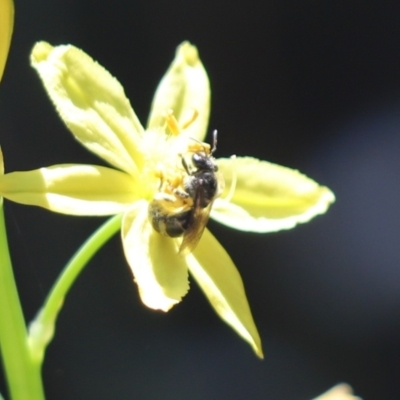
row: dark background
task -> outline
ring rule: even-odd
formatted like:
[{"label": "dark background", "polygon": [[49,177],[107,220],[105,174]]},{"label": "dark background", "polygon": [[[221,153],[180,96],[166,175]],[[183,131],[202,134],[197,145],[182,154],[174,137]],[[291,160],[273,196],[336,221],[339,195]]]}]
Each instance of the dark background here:
[{"label": "dark background", "polygon": [[[333,190],[338,200],[327,214],[293,230],[265,235],[239,233],[212,222],[210,228],[235,260],[244,280],[253,313],[263,341],[265,360],[260,362],[239,337],[219,320],[194,282],[185,300],[166,315],[143,308],[122,253],[119,236],[108,243],[83,272],[69,294],[58,321],[56,336],[48,349],[43,369],[47,399],[156,399],[231,400],[235,399],[308,400],[339,382],[349,382],[364,400],[400,399],[400,156],[400,3],[396,1],[230,1],[16,0],[16,22],[11,51],[0,92],[0,135],[7,171],[30,169],[62,162],[103,163],[74,141],[55,112],[29,62],[29,53],[35,41],[46,40],[53,44],[71,43],[87,51],[121,81],[139,118],[144,124],[157,83],[174,56],[175,47],[186,38],[197,45],[212,82],[213,96],[210,129],[219,129],[218,156],[251,155],[300,170]],[[87,236],[104,221],[99,218],[68,217],[6,202],[6,213],[15,271],[27,319],[31,321],[64,264]]]}]

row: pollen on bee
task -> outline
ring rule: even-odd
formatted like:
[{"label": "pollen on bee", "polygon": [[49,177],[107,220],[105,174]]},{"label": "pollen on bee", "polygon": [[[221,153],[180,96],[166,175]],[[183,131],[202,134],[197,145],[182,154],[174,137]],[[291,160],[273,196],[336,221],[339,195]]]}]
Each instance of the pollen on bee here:
[{"label": "pollen on bee", "polygon": [[159,180],[158,192],[166,195],[166,198],[163,200],[170,201],[174,197],[182,200],[182,199],[186,200],[189,196],[184,189],[184,173],[182,169],[168,168],[164,165],[160,164],[155,168],[154,173],[155,177]]},{"label": "pollen on bee", "polygon": [[167,169],[162,169],[160,166],[154,174],[160,179],[159,190],[154,196],[153,200],[149,204],[148,213],[150,222],[155,230],[162,235],[174,238],[181,236],[187,230],[190,215],[193,205],[193,199],[184,191],[182,171]]},{"label": "pollen on bee", "polygon": [[193,142],[188,145],[188,151],[192,153],[204,152],[205,153],[210,154],[211,151],[211,147],[208,143],[195,141],[193,138]]}]

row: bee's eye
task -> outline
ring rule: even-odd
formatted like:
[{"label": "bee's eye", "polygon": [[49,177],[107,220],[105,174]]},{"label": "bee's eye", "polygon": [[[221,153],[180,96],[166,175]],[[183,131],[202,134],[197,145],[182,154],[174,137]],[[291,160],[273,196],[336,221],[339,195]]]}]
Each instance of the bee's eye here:
[{"label": "bee's eye", "polygon": [[203,156],[197,153],[194,153],[192,157],[193,164],[198,168],[200,168],[205,165],[205,160]]}]

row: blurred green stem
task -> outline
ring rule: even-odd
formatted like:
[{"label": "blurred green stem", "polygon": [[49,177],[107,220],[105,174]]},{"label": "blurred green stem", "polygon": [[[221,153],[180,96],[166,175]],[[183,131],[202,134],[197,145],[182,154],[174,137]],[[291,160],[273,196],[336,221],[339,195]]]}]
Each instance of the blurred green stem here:
[{"label": "blurred green stem", "polygon": [[0,348],[10,396],[14,400],[44,400],[44,394],[41,376],[41,364],[32,359],[28,346],[26,327],[15,281],[9,252],[6,231],[3,208],[3,203],[0,206]]},{"label": "blurred green stem", "polygon": [[64,301],[66,295],[77,277],[87,263],[93,256],[104,244],[108,240],[120,229],[121,223],[122,215],[117,215],[106,222],[84,243],[71,259],[58,278],[46,300],[44,305],[30,325],[29,332],[29,346],[33,359],[41,364],[43,360],[45,350],[54,335],[56,319]]},{"label": "blurred green stem", "polygon": [[54,335],[56,320],[66,295],[77,277],[87,263],[100,248],[120,229],[122,215],[117,215],[106,222],[86,241],[71,259],[62,272],[47,298],[43,307],[39,312],[35,320],[31,322],[28,336],[21,306],[14,278],[7,240],[3,209],[0,204],[0,348],[6,375],[9,391],[12,400],[45,400],[41,374],[41,367],[46,347]]}]

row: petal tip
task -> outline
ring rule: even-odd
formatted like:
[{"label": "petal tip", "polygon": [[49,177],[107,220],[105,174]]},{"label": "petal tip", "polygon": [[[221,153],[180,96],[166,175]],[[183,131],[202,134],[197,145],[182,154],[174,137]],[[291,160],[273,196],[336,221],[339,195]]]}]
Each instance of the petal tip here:
[{"label": "petal tip", "polygon": [[264,356],[263,351],[261,347],[255,347],[254,350],[257,357],[262,360],[264,359]]},{"label": "petal tip", "polygon": [[197,48],[189,42],[185,41],[177,48],[177,52],[176,53],[177,57],[182,57],[185,63],[191,66],[195,66],[199,61],[199,56]]},{"label": "petal tip", "polygon": [[324,192],[325,192],[324,196],[327,203],[330,204],[334,203],[336,200],[335,194],[327,187],[323,187]]},{"label": "petal tip", "polygon": [[49,43],[42,41],[37,43],[36,43],[33,48],[31,54],[31,64],[36,64],[46,60],[53,49],[53,45],[52,47]]},{"label": "petal tip", "polygon": [[355,396],[351,386],[345,383],[342,383],[338,384],[321,395],[313,399],[316,400],[361,400],[361,398],[357,396]]},{"label": "petal tip", "polygon": [[319,203],[321,206],[320,214],[321,214],[325,213],[328,209],[336,200],[336,198],[333,192],[327,187],[324,186],[320,188],[320,198]]},{"label": "petal tip", "polygon": [[143,290],[142,291],[139,285],[139,292],[142,302],[149,308],[160,311],[167,312],[171,310],[173,306],[179,303],[181,299],[179,300],[168,298],[162,295],[158,295],[154,292],[151,296]]}]

